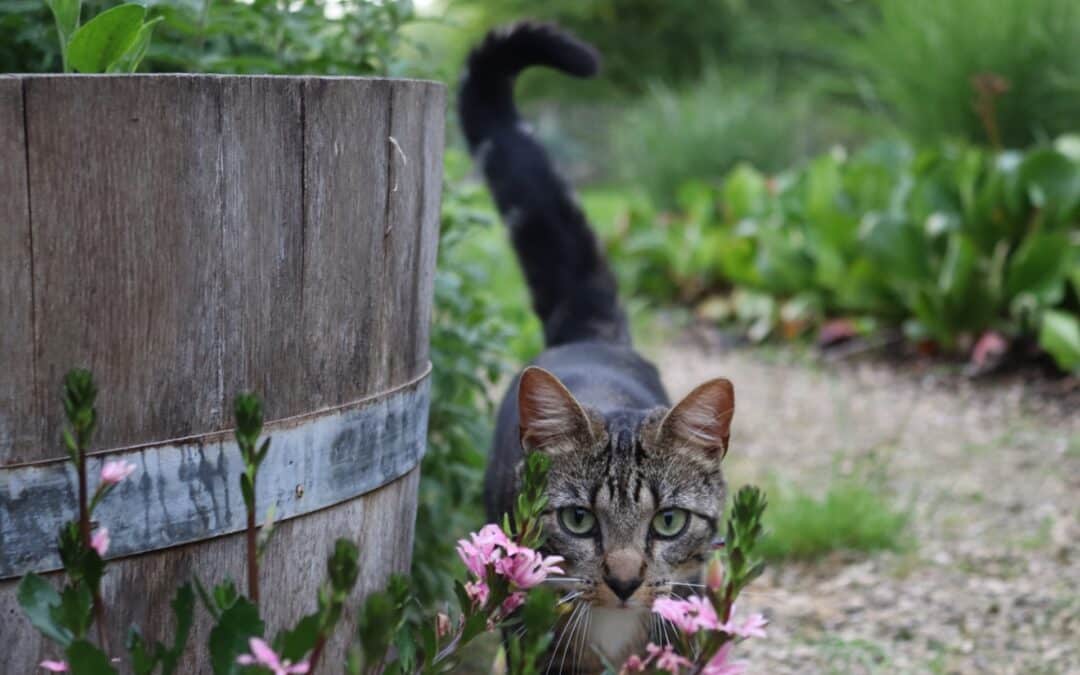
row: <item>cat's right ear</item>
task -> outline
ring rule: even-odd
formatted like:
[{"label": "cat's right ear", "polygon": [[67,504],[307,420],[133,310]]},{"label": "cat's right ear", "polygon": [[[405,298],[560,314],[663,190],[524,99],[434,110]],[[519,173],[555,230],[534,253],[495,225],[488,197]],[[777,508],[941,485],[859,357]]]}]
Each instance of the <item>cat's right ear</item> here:
[{"label": "cat's right ear", "polygon": [[533,366],[525,369],[520,377],[518,389],[518,405],[521,443],[524,450],[529,451],[547,448],[552,449],[575,439],[592,438],[591,423],[585,410],[558,378],[544,369]]}]

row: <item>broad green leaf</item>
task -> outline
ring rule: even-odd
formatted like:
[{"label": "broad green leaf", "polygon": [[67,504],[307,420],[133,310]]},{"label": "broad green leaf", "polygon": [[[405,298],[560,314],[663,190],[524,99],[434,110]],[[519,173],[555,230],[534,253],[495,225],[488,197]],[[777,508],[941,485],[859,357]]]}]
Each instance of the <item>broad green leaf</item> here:
[{"label": "broad green leaf", "polygon": [[1029,153],[1019,168],[1020,180],[1032,205],[1044,211],[1048,216],[1047,226],[1054,227],[1065,224],[1080,208],[1080,163],[1073,161],[1058,151],[1051,149],[1038,149]]},{"label": "broad green leaf", "polygon": [[741,164],[729,173],[722,190],[723,209],[725,218],[730,224],[749,217],[758,215],[763,211],[767,196],[766,179],[755,169],[745,164]]},{"label": "broad green leaf", "polygon": [[217,624],[211,631],[209,639],[209,648],[214,675],[230,675],[238,670],[235,658],[249,650],[249,638],[263,635],[265,627],[257,608],[245,597],[239,597],[229,608],[222,613]]},{"label": "broad green leaf", "polygon": [[126,51],[108,68],[108,72],[131,73],[135,72],[148,51],[153,31],[156,24],[164,19],[162,17],[158,17],[143,24],[136,35],[135,39]]},{"label": "broad green leaf", "polygon": [[318,613],[313,613],[302,618],[293,629],[281,631],[275,641],[275,646],[282,658],[289,659],[295,663],[300,661],[307,653],[313,649],[318,638],[320,627],[320,617]]},{"label": "broad green leaf", "polygon": [[84,640],[77,640],[70,645],[66,651],[67,659],[72,675],[116,675],[117,672],[110,662],[110,658],[97,647]]},{"label": "broad green leaf", "polygon": [[78,29],[81,10],[81,0],[45,0],[54,17],[58,32],[65,73],[69,70],[67,57],[68,47],[71,37]]},{"label": "broad green leaf", "polygon": [[87,584],[78,584],[73,586],[66,586],[61,593],[61,606],[53,613],[58,622],[71,629],[77,638],[84,638],[92,621],[92,611],[93,599]]},{"label": "broad green leaf", "polygon": [[1053,233],[1039,232],[1030,235],[1024,240],[1010,259],[1006,273],[1005,284],[1006,297],[1011,299],[1023,293],[1031,294],[1046,304],[1053,304],[1060,300],[1064,287],[1067,268],[1071,253],[1068,236],[1064,233]]},{"label": "broad green leaf", "polygon": [[129,3],[112,8],[98,15],[75,32],[69,44],[68,58],[70,66],[81,73],[107,73],[112,65],[122,59],[135,42],[142,26],[146,11],[144,7]]},{"label": "broad green leaf", "polygon": [[1039,335],[1039,344],[1045,351],[1051,355],[1062,369],[1069,371],[1080,371],[1080,316],[1062,311],[1048,310],[1043,315]]},{"label": "broad green leaf", "polygon": [[61,597],[51,585],[39,576],[33,573],[29,573],[23,578],[18,587],[17,595],[19,603],[30,622],[36,628],[45,636],[65,647],[69,646],[74,638],[73,631],[56,621],[55,612],[62,604]]}]

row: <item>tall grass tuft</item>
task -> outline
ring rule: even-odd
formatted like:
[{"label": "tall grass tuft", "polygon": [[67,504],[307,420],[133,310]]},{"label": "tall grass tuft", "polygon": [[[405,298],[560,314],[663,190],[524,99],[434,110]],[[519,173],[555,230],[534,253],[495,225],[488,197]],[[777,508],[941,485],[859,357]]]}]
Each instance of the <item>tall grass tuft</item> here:
[{"label": "tall grass tuft", "polygon": [[856,21],[860,28],[845,50],[855,73],[856,84],[871,106],[886,109],[899,127],[927,142],[953,136],[980,143],[1017,148],[1076,129],[1080,116],[1080,2],[1065,0],[875,0],[874,11]]},{"label": "tall grass tuft", "polygon": [[790,487],[769,489],[770,505],[765,517],[766,535],[759,548],[760,553],[768,560],[808,560],[818,558],[834,551],[870,552],[880,550],[898,550],[903,548],[903,535],[908,519],[906,511],[896,506],[884,491],[865,481],[852,478],[841,478],[832,483],[820,499]]}]

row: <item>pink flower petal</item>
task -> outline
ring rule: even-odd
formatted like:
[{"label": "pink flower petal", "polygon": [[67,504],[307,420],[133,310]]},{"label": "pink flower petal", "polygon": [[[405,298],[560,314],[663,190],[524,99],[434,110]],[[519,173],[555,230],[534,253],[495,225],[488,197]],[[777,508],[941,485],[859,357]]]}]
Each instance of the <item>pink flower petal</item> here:
[{"label": "pink flower petal", "polygon": [[256,637],[247,640],[247,644],[252,650],[252,656],[254,656],[256,661],[269,667],[273,670],[281,670],[281,660],[278,656],[266,641]]},{"label": "pink flower petal", "polygon": [[124,461],[109,461],[102,467],[100,477],[102,482],[106,484],[115,485],[130,476],[137,468],[134,464]]},{"label": "pink flower petal", "polygon": [[110,538],[108,528],[101,527],[94,531],[91,537],[90,545],[98,554],[101,558],[105,556],[110,544]]},{"label": "pink flower petal", "polygon": [[51,672],[67,672],[69,668],[68,664],[64,661],[48,660],[44,660],[38,666]]}]

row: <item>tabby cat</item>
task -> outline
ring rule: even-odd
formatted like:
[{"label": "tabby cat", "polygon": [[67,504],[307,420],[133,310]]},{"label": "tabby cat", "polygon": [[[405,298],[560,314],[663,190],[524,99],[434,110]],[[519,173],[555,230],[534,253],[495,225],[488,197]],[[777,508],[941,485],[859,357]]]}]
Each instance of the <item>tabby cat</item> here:
[{"label": "tabby cat", "polygon": [[699,582],[703,564],[713,548],[726,487],[720,465],[726,453],[734,407],[734,389],[727,379],[707,380],[672,408],[654,366],[634,351],[613,276],[577,202],[517,113],[513,98],[514,79],[526,66],[545,65],[579,77],[593,76],[598,70],[599,58],[590,46],[550,25],[521,23],[491,32],[470,55],[458,98],[460,119],[473,159],[481,168],[510,234],[544,330],[546,350],[514,380],[501,404],[485,484],[485,506],[492,522],[512,509],[523,451],[539,451],[551,455],[545,553],[564,556],[565,576],[552,580],[573,607],[559,627],[546,661],[547,672],[590,673],[601,670],[602,657],[617,665],[631,653],[643,653],[647,641],[663,642],[670,631],[649,610],[655,597],[690,593]]}]

